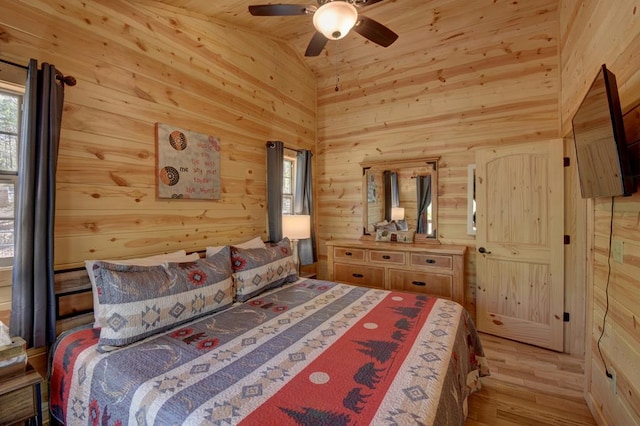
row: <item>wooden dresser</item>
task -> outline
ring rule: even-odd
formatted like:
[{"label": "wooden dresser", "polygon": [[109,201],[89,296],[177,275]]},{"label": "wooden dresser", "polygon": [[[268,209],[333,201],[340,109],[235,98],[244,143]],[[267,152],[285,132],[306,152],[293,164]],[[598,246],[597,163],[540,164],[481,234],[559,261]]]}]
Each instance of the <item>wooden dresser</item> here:
[{"label": "wooden dresser", "polygon": [[464,305],[464,259],[466,246],[411,244],[380,242],[361,240],[331,240],[327,242],[329,280],[362,286],[394,290],[418,292],[450,299]]}]

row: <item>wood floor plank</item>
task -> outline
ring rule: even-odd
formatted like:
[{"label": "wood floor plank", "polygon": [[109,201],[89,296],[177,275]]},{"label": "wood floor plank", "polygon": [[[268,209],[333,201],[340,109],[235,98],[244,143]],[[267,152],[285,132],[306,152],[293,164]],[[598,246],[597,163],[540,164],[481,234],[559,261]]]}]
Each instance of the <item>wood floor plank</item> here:
[{"label": "wood floor plank", "polygon": [[492,375],[481,379],[483,389],[469,398],[469,413],[465,426],[502,426],[525,425],[537,426],[552,425],[568,425],[573,426],[596,425],[583,396],[584,366],[583,360],[566,354],[559,353],[481,333],[481,339]]}]

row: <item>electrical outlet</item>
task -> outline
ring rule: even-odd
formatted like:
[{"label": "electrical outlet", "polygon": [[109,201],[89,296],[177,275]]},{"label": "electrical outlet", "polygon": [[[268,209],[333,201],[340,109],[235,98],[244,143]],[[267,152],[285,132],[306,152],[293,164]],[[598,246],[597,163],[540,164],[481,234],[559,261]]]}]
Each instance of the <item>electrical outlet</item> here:
[{"label": "electrical outlet", "polygon": [[610,382],[611,390],[614,395],[617,395],[617,375],[615,371],[614,371],[612,367],[609,367],[608,370],[612,377],[609,378]]},{"label": "electrical outlet", "polygon": [[619,263],[624,263],[624,248],[623,241],[618,239],[614,239],[613,242],[612,253],[613,251],[613,260]]}]

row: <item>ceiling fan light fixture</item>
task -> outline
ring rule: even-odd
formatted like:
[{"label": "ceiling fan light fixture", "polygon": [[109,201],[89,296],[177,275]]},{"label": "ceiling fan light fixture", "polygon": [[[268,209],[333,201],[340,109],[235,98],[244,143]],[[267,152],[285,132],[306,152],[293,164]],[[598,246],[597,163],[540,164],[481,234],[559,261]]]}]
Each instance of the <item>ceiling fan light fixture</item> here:
[{"label": "ceiling fan light fixture", "polygon": [[324,35],[327,39],[336,40],[345,37],[357,21],[358,15],[356,8],[350,3],[343,1],[331,1],[320,6],[313,15],[313,23],[316,30]]}]

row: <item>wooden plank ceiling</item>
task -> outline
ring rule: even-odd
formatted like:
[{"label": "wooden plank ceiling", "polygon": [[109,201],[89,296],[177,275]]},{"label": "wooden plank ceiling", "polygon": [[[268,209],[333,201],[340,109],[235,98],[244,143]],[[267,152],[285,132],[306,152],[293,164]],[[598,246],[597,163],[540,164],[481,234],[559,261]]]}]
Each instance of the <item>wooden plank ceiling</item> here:
[{"label": "wooden plank ceiling", "polygon": [[[303,59],[318,76],[331,75],[337,66],[364,67],[373,62],[416,53],[425,54],[431,46],[435,48],[450,37],[456,37],[464,32],[465,16],[474,10],[473,2],[458,0],[439,0],[435,2],[423,0],[384,0],[375,4],[357,9],[359,13],[386,25],[399,35],[399,39],[387,48],[380,47],[352,31],[345,39],[338,41],[330,41],[319,57]],[[270,17],[254,17],[249,14],[248,6],[254,4],[280,3],[315,4],[315,0],[270,1],[260,0],[155,0],[165,5],[183,9],[189,13],[195,13],[239,27],[246,28],[285,41],[302,56],[314,32],[311,16]],[[439,34],[438,23],[441,16],[456,19],[460,24],[459,31],[451,31],[451,25],[447,25],[447,34]]]}]

